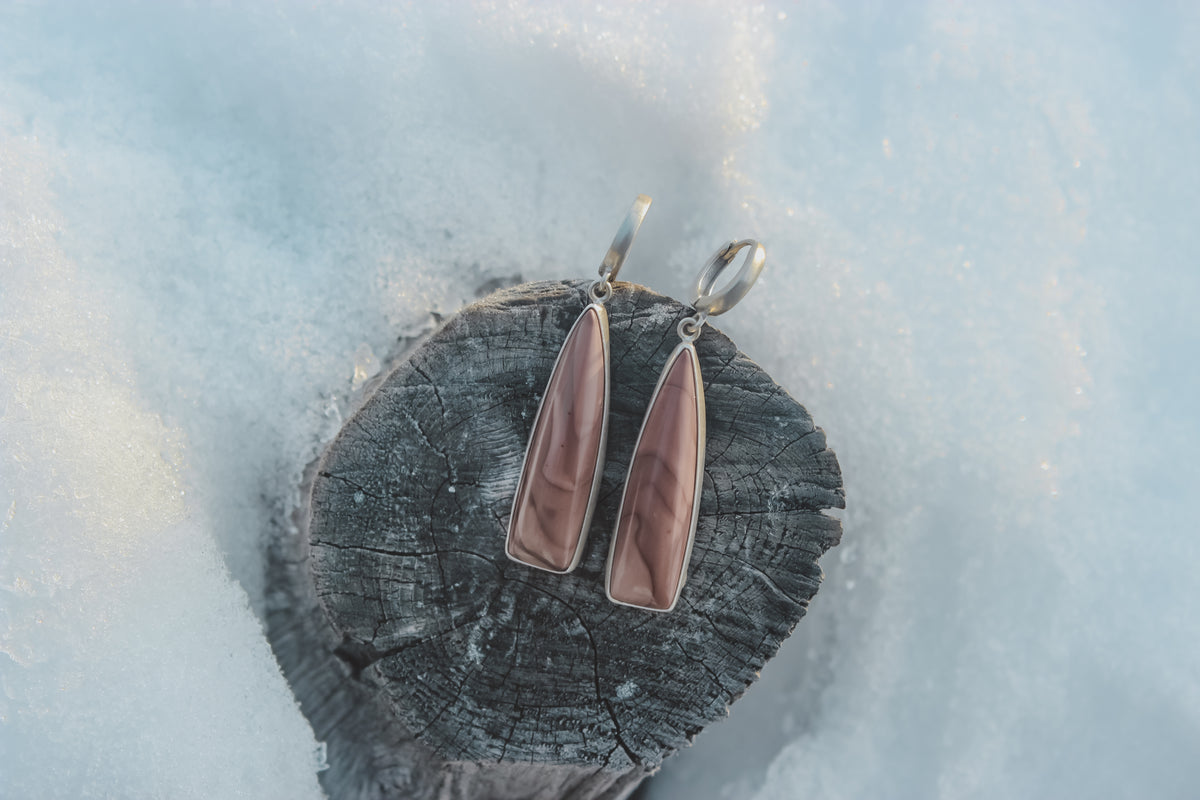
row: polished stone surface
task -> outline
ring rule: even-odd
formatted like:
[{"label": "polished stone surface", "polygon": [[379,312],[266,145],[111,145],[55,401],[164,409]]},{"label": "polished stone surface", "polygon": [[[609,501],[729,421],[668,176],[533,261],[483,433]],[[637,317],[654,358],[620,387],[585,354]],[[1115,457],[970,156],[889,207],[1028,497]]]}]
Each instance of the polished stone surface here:
[{"label": "polished stone surface", "polygon": [[606,421],[606,341],[607,314],[601,306],[589,305],[569,335],[550,380],[531,437],[510,520],[507,547],[510,556],[529,565],[558,572],[567,571],[572,566],[590,511],[590,502]]},{"label": "polished stone surface", "polygon": [[699,370],[694,351],[685,347],[677,352],[658,394],[646,416],[638,445],[634,454],[620,512],[607,589],[611,598],[619,602],[663,611],[672,607],[682,580],[693,523],[697,473],[701,467]]}]

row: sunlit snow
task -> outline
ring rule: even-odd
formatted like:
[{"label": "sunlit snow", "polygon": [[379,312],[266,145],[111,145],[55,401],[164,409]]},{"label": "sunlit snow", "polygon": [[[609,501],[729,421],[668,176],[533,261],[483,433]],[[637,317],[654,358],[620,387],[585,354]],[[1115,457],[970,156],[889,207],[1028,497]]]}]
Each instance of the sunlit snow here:
[{"label": "sunlit snow", "polygon": [[263,539],[298,500],[299,474],[343,421],[348,396],[378,371],[392,344],[499,281],[591,276],[627,204],[641,191],[656,201],[621,277],[681,298],[710,251],[730,237],[760,238],[769,263],[758,288],[716,324],[808,407],[838,453],[846,484],[843,544],[824,559],[826,582],[801,625],[743,700],[649,783],[647,798],[1193,797],[1200,782],[1199,541],[1188,503],[1200,486],[1196,301],[1200,300],[1200,12],[1185,4],[913,3],[466,4],[250,3],[7,4],[0,8],[0,796],[319,798],[320,752],[262,633]]}]

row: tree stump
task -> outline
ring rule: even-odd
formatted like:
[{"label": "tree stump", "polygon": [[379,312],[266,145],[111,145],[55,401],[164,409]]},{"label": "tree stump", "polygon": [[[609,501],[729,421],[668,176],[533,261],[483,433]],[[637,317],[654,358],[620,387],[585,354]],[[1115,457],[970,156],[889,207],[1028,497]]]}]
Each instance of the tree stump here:
[{"label": "tree stump", "polygon": [[845,505],[838,463],[807,411],[710,325],[696,343],[706,387],[708,445],[699,520],[687,583],[674,613],[661,614],[613,605],[604,597],[603,570],[625,474],[646,406],[666,357],[677,343],[676,323],[691,311],[641,287],[620,283],[608,305],[612,334],[611,394],[608,454],[587,549],[576,572],[556,576],[512,562],[505,556],[505,528],[532,422],[560,345],[585,304],[587,282],[546,282],[499,291],[454,316],[381,380],[310,471],[309,504],[296,515],[298,535],[277,537],[272,548],[268,626],[275,651],[317,736],[328,744],[329,770],[321,776],[331,798],[621,798],[710,722],[725,716],[805,612],[822,579],[817,559],[840,539],[840,524],[821,510]]}]

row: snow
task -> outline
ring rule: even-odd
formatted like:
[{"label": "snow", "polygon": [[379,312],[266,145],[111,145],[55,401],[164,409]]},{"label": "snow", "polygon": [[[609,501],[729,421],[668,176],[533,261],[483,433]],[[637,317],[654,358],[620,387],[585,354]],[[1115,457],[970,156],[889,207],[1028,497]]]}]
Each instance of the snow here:
[{"label": "snow", "polygon": [[0,172],[5,186],[2,225],[4,284],[0,312],[4,322],[3,501],[0,628],[3,693],[0,704],[3,795],[15,797],[322,797],[315,779],[319,749],[281,674],[243,590],[229,578],[212,533],[214,521],[188,497],[188,441],[182,430],[147,408],[105,310],[115,304],[56,242],[67,226],[52,203],[43,155],[35,143],[6,135],[0,138]]},{"label": "snow", "polygon": [[0,10],[0,795],[50,797],[319,797],[320,749],[279,671],[262,632],[264,535],[296,501],[299,473],[341,423],[347,396],[377,372],[392,343],[468,302],[487,281],[589,276],[636,192],[656,200],[621,277],[681,298],[709,252],[732,236],[763,239],[769,262],[758,288],[717,324],[809,408],[839,455],[847,489],[843,544],[825,559],[826,582],[805,620],[748,694],[649,784],[647,798],[1188,796],[1200,779],[1200,659],[1195,524],[1185,514],[1198,480],[1196,270],[1200,126],[1200,13],[1183,6],[912,3],[897,4],[605,4],[565,10],[554,3],[384,7],[371,4],[10,4]]}]

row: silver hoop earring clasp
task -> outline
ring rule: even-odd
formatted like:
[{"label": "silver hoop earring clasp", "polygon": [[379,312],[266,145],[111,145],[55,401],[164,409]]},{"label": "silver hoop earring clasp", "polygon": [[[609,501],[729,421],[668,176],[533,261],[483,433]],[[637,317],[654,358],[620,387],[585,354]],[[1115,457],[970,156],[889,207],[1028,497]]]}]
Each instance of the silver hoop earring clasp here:
[{"label": "silver hoop earring clasp", "polygon": [[[729,310],[745,296],[757,280],[765,265],[765,248],[755,240],[746,239],[728,243],[716,252],[700,273],[695,287],[696,297],[692,305],[697,311],[709,316],[716,316]],[[728,268],[737,254],[744,248],[751,248],[737,274],[729,284],[719,292],[713,293],[712,289],[721,273]]]},{"label": "silver hoop earring clasp", "polygon": [[639,194],[624,219],[598,270],[602,283],[614,281],[626,257],[652,201],[648,195]]}]

